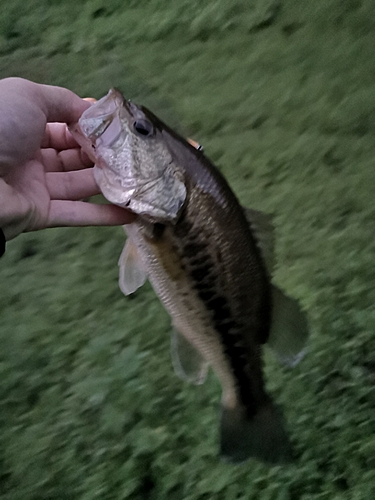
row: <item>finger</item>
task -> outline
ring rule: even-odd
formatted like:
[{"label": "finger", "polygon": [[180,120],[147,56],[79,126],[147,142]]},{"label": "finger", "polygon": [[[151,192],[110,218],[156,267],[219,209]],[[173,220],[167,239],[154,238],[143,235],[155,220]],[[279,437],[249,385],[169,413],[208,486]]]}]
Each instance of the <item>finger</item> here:
[{"label": "finger", "polygon": [[83,111],[91,105],[67,89],[38,84],[21,78],[7,78],[0,81],[0,135],[1,139],[0,156],[0,169],[4,172],[32,158],[38,150],[45,132],[47,122],[54,122],[73,123],[77,122]]},{"label": "finger", "polygon": [[72,123],[78,121],[83,111],[90,107],[90,104],[82,99],[73,92],[65,88],[39,84],[20,78],[15,77],[2,80],[1,86],[8,96],[19,97],[24,105],[30,102],[30,108],[34,107],[35,114],[39,111],[44,114],[46,122],[53,122]]},{"label": "finger", "polygon": [[47,123],[45,133],[41,144],[41,148],[53,148],[59,150],[61,150],[78,147],[78,144],[67,128],[66,124],[62,123]]},{"label": "finger", "polygon": [[59,157],[65,171],[82,169],[83,168],[88,168],[93,167],[94,163],[82,149],[78,147],[78,148],[60,151],[57,156]]},{"label": "finger", "polygon": [[40,151],[40,160],[44,165],[46,172],[61,172],[77,170],[94,166],[93,163],[88,157],[80,148],[65,150],[58,153],[53,149],[47,148]]},{"label": "finger", "polygon": [[90,103],[85,101],[69,90],[61,87],[45,85],[35,84],[37,87],[36,92],[41,106],[45,114],[47,122],[53,122],[72,123],[77,122],[84,110],[90,107]]},{"label": "finger", "polygon": [[46,174],[46,181],[47,187],[51,200],[78,200],[99,194],[100,194],[100,190],[95,181],[92,168],[90,169],[80,170],[69,172],[50,172]]},{"label": "finger", "polygon": [[110,226],[128,224],[134,222],[136,215],[129,211],[113,205],[104,205],[94,204],[78,201],[68,201],[52,200],[50,206],[50,212],[46,227],[79,226]]}]

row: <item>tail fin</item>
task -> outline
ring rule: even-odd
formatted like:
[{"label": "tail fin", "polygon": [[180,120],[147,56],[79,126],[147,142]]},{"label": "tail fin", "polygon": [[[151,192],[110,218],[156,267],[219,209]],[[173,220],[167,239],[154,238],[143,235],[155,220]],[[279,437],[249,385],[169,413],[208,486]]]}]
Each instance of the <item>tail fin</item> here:
[{"label": "tail fin", "polygon": [[235,463],[240,463],[251,457],[256,458],[269,463],[276,464],[284,463],[292,461],[292,448],[289,440],[284,428],[282,415],[278,409],[273,405],[271,401],[268,401],[257,410],[256,414],[249,418],[244,408],[239,406],[233,409],[223,407],[222,411],[221,426],[221,454],[224,461]]}]

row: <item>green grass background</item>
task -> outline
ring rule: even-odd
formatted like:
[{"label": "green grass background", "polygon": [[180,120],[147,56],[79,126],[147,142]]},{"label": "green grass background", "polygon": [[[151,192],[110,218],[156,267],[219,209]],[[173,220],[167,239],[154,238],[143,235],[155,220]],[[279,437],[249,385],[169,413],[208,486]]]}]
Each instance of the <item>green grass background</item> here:
[{"label": "green grass background", "polygon": [[375,496],[375,282],[374,201],[375,179],[375,4],[370,0],[251,0],[247,1],[211,0],[89,0],[3,0],[0,4],[0,77],[19,75],[40,82],[66,86],[83,96],[100,97],[115,85],[127,96],[152,108],[157,114],[203,144],[206,152],[222,170],[243,204],[274,214],[277,262],[275,281],[300,300],[310,319],[311,335],[308,354],[295,370],[284,369],[266,353],[267,386],[283,409],[298,459],[293,466],[269,467],[252,460],[238,467],[222,464],[217,455],[220,387],[212,374],[203,387],[188,387],[174,376],[169,357],[169,319],[148,284],[133,297],[124,298],[117,287],[117,261],[125,238],[121,228],[59,229],[24,235],[9,243],[0,264],[0,374],[0,498],[6,500],[182,499],[191,500],[292,500],[339,499],[372,500]]}]

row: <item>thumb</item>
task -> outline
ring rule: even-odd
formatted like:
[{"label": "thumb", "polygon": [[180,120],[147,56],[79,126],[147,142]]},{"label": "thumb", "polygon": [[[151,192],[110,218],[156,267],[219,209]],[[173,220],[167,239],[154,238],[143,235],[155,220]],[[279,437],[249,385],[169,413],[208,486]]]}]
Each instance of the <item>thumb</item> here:
[{"label": "thumb", "polygon": [[54,122],[73,123],[77,121],[85,110],[90,107],[90,103],[82,99],[71,91],[65,88],[54,86],[36,84],[36,92],[40,100],[40,104],[45,114],[47,122]]}]

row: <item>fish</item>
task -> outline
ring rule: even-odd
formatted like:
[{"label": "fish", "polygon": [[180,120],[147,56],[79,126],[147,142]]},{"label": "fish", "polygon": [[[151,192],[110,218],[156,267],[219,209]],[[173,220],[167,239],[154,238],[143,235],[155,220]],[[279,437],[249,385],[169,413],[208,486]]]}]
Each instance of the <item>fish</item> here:
[{"label": "fish", "polygon": [[176,373],[183,379],[196,385],[203,384],[210,366],[221,383],[220,454],[224,461],[239,464],[252,457],[273,464],[288,463],[295,458],[282,413],[266,390],[263,372],[263,345],[267,343],[282,363],[293,367],[305,355],[308,333],[307,317],[297,302],[272,283],[274,234],[272,221],[269,216],[256,210],[243,208],[222,174],[205,155],[201,146],[193,140],[186,140],[160,120],[149,110],[126,99],[118,89],[112,89],[84,112],[78,122],[71,127],[71,132],[86,153],[93,159],[95,179],[106,199],[137,214],[136,221],[125,226],[127,239],[119,260],[119,285],[125,296],[133,293],[149,279],[157,295],[170,315],[172,324],[171,343],[172,360]]}]

